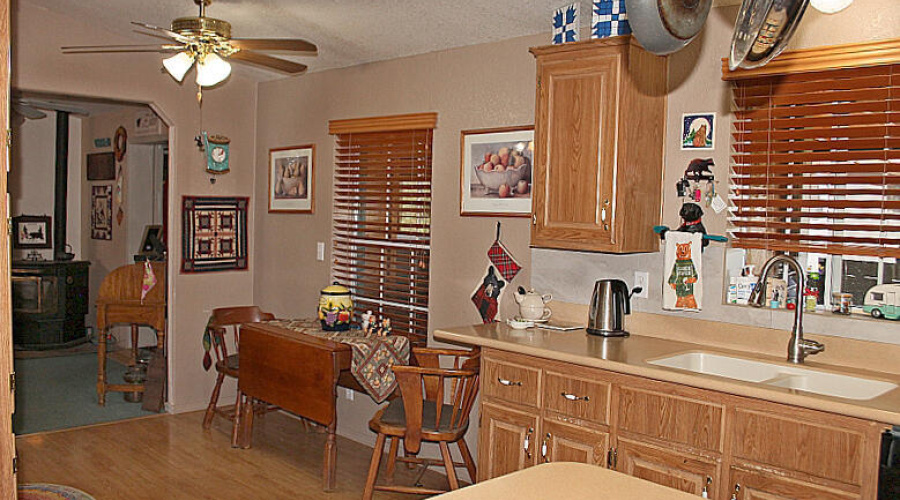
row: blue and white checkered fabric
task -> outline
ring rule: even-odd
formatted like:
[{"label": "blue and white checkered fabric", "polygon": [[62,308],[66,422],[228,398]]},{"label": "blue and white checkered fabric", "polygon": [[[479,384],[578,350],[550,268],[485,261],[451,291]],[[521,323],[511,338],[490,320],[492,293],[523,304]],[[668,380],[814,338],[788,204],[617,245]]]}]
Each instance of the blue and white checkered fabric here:
[{"label": "blue and white checkered fabric", "polygon": [[630,34],[632,31],[629,24],[625,7],[625,0],[593,0],[592,25],[592,38],[602,38],[606,37]]},{"label": "blue and white checkered fabric", "polygon": [[578,4],[574,3],[560,8],[555,11],[552,19],[553,31],[552,43],[555,44],[578,41],[578,28],[577,24],[578,12]]}]

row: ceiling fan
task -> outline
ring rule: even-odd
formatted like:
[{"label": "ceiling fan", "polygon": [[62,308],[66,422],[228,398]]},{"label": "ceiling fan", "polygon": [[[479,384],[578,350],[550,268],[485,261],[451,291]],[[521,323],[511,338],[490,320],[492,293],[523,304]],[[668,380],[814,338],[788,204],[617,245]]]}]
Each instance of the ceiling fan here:
[{"label": "ceiling fan", "polygon": [[63,53],[157,52],[175,54],[163,60],[163,65],[172,77],[181,82],[186,74],[196,62],[197,68],[196,82],[200,88],[218,84],[229,76],[231,68],[226,58],[291,75],[303,74],[308,67],[303,64],[262,54],[258,51],[289,52],[296,55],[317,56],[317,47],[312,43],[299,39],[231,38],[231,25],[226,21],[206,16],[206,9],[213,0],[193,0],[199,7],[199,16],[174,18],[169,29],[140,22],[131,23],[148,31],[138,31],[143,34],[159,38],[172,39],[171,43],[144,45],[73,46],[62,47]]}]

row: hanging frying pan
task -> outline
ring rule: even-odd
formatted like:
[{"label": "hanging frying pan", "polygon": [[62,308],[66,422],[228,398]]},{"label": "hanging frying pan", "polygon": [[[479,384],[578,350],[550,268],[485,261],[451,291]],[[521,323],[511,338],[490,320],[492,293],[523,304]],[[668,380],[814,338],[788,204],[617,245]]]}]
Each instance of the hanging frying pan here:
[{"label": "hanging frying pan", "polygon": [[809,0],[744,0],[736,20],[729,59],[730,70],[741,68],[750,69],[762,66],[781,53],[786,47],[797,27],[807,7]]},{"label": "hanging frying pan", "polygon": [[625,0],[626,11],[633,34],[644,49],[659,55],[665,55],[679,50],[688,44],[701,30],[711,8],[712,0]]}]

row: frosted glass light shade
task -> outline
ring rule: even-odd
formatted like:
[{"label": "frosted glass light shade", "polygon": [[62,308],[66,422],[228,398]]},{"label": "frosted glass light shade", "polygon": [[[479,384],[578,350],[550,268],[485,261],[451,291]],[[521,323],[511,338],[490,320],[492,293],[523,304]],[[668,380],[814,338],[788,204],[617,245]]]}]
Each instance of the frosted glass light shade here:
[{"label": "frosted glass light shade", "polygon": [[810,0],[811,5],[818,10],[826,14],[831,14],[839,12],[845,9],[851,4],[853,0]]},{"label": "frosted glass light shade", "polygon": [[163,65],[170,75],[179,82],[183,81],[185,75],[194,63],[193,58],[186,52],[181,52],[173,56],[163,60]]},{"label": "frosted glass light shade", "polygon": [[199,60],[197,64],[197,75],[196,82],[199,86],[204,87],[216,85],[227,78],[231,72],[231,65],[216,54],[211,53],[206,55],[203,59]]}]

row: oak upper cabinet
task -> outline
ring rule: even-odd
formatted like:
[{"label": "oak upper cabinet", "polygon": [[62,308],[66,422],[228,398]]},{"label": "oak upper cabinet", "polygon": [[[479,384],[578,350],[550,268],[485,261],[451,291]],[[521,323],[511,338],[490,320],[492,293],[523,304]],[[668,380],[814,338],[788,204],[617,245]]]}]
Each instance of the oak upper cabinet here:
[{"label": "oak upper cabinet", "polygon": [[532,244],[536,247],[585,250],[619,253],[659,251],[659,240],[651,228],[660,222],[666,109],[667,59],[649,53],[632,43],[630,35],[530,49],[537,59],[537,90],[536,101]]}]

